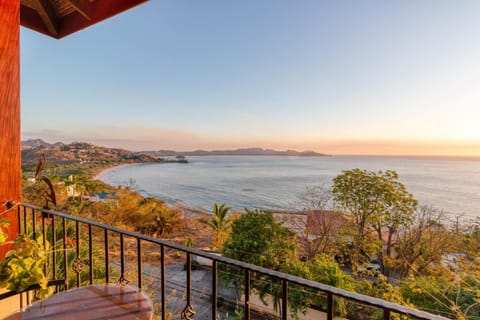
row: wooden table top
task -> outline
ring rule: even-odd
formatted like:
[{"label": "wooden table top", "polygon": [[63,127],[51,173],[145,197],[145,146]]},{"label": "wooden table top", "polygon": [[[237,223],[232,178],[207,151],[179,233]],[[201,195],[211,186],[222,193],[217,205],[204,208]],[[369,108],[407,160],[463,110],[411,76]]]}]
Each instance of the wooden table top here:
[{"label": "wooden table top", "polygon": [[61,319],[63,320],[76,319],[114,319],[125,320],[133,319],[150,320],[152,317],[152,304],[149,298],[137,288],[129,285],[101,284],[103,285],[93,285],[70,290],[57,294],[33,304],[21,313],[21,319],[47,319],[52,320]]}]

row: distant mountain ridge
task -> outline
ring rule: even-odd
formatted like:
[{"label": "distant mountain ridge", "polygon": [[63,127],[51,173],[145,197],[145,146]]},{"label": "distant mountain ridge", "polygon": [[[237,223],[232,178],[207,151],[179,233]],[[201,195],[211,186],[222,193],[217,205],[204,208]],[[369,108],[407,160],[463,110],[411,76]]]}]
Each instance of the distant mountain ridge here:
[{"label": "distant mountain ridge", "polygon": [[281,151],[270,149],[266,149],[255,147],[250,148],[242,148],[231,150],[214,150],[212,151],[200,150],[181,152],[170,150],[146,151],[142,151],[141,153],[151,156],[155,157],[176,156],[268,156],[329,156],[329,155],[312,151],[301,151],[291,150]]},{"label": "distant mountain ridge", "polygon": [[[214,150],[212,151],[200,150],[181,152],[170,150],[147,151],[135,152],[117,148],[112,148],[97,146],[89,143],[77,142],[66,144],[61,142],[49,143],[41,139],[30,139],[22,142],[22,161],[24,164],[37,162],[41,154],[44,154],[50,163],[95,163],[124,162],[167,162],[171,161],[180,162],[186,162],[183,156],[316,156],[328,156],[328,155],[311,151],[297,151],[293,150],[279,151],[271,149],[265,149],[256,147],[231,150]],[[173,157],[179,157],[176,159],[170,159]]]},{"label": "distant mountain ridge", "polygon": [[35,148],[41,146],[49,147],[58,146],[62,146],[65,144],[61,142],[57,142],[52,144],[47,142],[42,139],[29,139],[27,140],[21,141],[21,148],[22,150],[26,149]]}]

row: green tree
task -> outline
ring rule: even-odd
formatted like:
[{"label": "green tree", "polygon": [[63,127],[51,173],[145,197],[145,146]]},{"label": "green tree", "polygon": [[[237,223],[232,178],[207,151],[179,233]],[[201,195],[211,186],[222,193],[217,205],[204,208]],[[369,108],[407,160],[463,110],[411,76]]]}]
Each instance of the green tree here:
[{"label": "green tree", "polygon": [[246,209],[244,214],[234,221],[232,225],[232,231],[229,238],[225,242],[222,255],[266,268],[281,271],[286,261],[290,261],[296,259],[296,250],[297,246],[294,232],[282,226],[282,223],[276,222],[272,213],[267,211]]},{"label": "green tree", "polygon": [[231,224],[232,220],[228,216],[230,208],[223,204],[219,205],[216,203],[214,203],[212,215],[210,219],[199,219],[199,223],[200,222],[210,227],[213,233],[212,245],[216,249],[221,249],[229,233],[231,228]]},{"label": "green tree", "polygon": [[[398,181],[398,174],[394,171],[389,170],[376,172],[357,169],[344,171],[333,180],[333,186],[332,190],[336,204],[340,210],[351,215],[353,222],[356,227],[353,236],[353,254],[352,261],[354,273],[362,260],[362,252],[368,256],[376,252],[380,264],[383,268],[383,258],[382,241],[386,240],[386,253],[390,254],[394,237],[402,226],[411,224],[413,215],[418,203],[401,182]],[[378,240],[376,245],[371,246],[367,238],[371,228],[375,230]],[[385,240],[383,236],[383,232],[388,235]]]},{"label": "green tree", "polygon": [[[272,213],[267,211],[246,209],[244,213],[232,223],[232,231],[229,237],[224,244],[223,251],[224,256],[270,269],[278,271],[286,271],[289,262],[297,259],[296,252],[297,246],[294,232],[282,226],[282,223],[276,222]],[[277,280],[271,277],[259,274],[252,274],[251,290],[259,294],[261,301],[267,305],[267,297],[273,298],[273,308],[277,311],[280,301],[281,291],[281,287]],[[233,283],[239,290],[244,290],[244,272],[234,267],[222,266],[222,277],[228,283]]]}]

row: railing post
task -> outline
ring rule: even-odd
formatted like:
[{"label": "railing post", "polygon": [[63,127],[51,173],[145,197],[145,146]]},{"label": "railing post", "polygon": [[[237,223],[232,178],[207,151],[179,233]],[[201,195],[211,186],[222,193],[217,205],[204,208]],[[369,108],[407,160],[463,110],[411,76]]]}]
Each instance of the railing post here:
[{"label": "railing post", "polygon": [[137,238],[137,270],[138,288],[141,289],[142,287],[142,257],[141,246],[141,242],[140,238]]},{"label": "railing post", "polygon": [[191,267],[192,269],[191,255],[188,251],[187,253],[186,256],[187,267],[186,268],[187,280],[186,286],[187,284],[187,304],[190,305],[191,305]]},{"label": "railing post", "polygon": [[23,223],[24,229],[23,233],[26,234],[28,233],[27,226],[27,209],[24,205],[23,210]]},{"label": "railing post", "polygon": [[[52,215],[51,217],[52,225],[51,223],[52,229],[52,254],[52,277],[55,281],[56,279],[56,252],[57,248],[56,244],[56,240],[55,215]],[[55,288],[56,292],[58,291],[58,284]]]},{"label": "railing post", "polygon": [[287,320],[288,308],[288,283],[286,280],[282,280],[282,320]]},{"label": "railing post", "polygon": [[250,295],[249,297],[250,291],[250,271],[247,269],[245,269],[245,290],[244,313],[244,319],[246,320],[250,320]]},{"label": "railing post", "polygon": [[217,306],[218,292],[217,288],[218,282],[217,284],[218,276],[218,271],[217,262],[216,260],[212,260],[212,320],[216,320],[217,318]]},{"label": "railing post", "polygon": [[90,224],[88,224],[88,231],[89,249],[89,283],[92,284],[93,284],[93,252],[92,233],[92,225]]},{"label": "railing post", "polygon": [[81,280],[81,276],[82,264],[80,256],[80,244],[79,227],[79,223],[77,220],[75,224],[76,240],[76,259],[74,263],[74,270],[76,273],[77,283],[77,287],[80,287]]},{"label": "railing post", "polygon": [[18,206],[17,209],[17,222],[18,230],[18,234],[21,234],[21,213],[20,206]]},{"label": "railing post", "polygon": [[165,250],[164,245],[161,245],[161,299],[162,307],[161,305],[162,315],[162,320],[166,320],[166,282],[165,261]]},{"label": "railing post", "polygon": [[109,281],[109,249],[108,230],[106,229],[104,229],[104,244],[105,262],[105,272],[106,282],[108,285]]},{"label": "railing post", "polygon": [[184,309],[181,314],[181,319],[186,320],[190,320],[195,315],[195,311],[193,309],[191,295],[192,295],[191,284],[191,277],[192,265],[191,258],[192,260],[191,254],[190,252],[186,252],[186,261],[187,281],[186,286],[187,303]]},{"label": "railing post", "polygon": [[36,224],[35,213],[35,209],[31,209],[32,213],[32,229],[33,239],[36,240]]},{"label": "railing post", "polygon": [[67,246],[66,241],[67,235],[66,224],[66,220],[63,216],[62,218],[62,223],[63,231],[62,229],[63,235],[63,262],[64,274],[65,282],[64,289],[67,290],[68,290],[68,261]]},{"label": "railing post", "polygon": [[[42,240],[43,248],[46,249],[46,231],[45,220],[45,216],[42,211],[41,216],[42,236]],[[47,259],[45,264],[44,265],[43,270],[44,268],[44,274],[47,275],[48,253],[47,255],[46,258]]]},{"label": "railing post", "polygon": [[125,278],[125,263],[124,244],[124,237],[123,233],[120,233],[120,254],[121,262],[120,260],[121,266],[121,273],[119,281],[120,285],[121,284],[125,283],[126,279]]},{"label": "railing post", "polygon": [[384,309],[383,312],[383,320],[390,320],[390,310],[388,309]]},{"label": "railing post", "polygon": [[334,316],[334,309],[333,294],[329,292],[327,294],[327,320],[333,320]]}]

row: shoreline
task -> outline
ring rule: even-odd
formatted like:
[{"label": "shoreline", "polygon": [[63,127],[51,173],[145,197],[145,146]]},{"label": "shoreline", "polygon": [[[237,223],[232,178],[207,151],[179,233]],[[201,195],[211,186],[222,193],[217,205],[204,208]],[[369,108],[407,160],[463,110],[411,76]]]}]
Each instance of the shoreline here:
[{"label": "shoreline", "polygon": [[99,168],[99,171],[95,172],[91,179],[94,180],[99,180],[103,182],[104,182],[101,178],[100,180],[100,176],[114,169],[124,167],[142,164],[144,163],[127,163],[125,164],[121,164],[110,166],[108,166],[104,168]]},{"label": "shoreline", "polygon": [[92,171],[91,178],[93,180],[97,180],[104,181],[99,178],[99,177],[105,173],[106,173],[114,169],[122,167],[139,165],[159,163],[188,163],[188,161],[186,160],[174,160],[172,161],[168,160],[164,160],[166,161],[145,162],[123,163],[116,164],[99,168],[93,172]]},{"label": "shoreline", "polygon": [[[178,210],[181,214],[185,216],[196,217],[210,217],[211,213],[207,209],[199,207],[190,206],[181,202],[176,202],[168,204],[165,200],[157,197],[154,198],[165,202],[170,208]],[[127,163],[110,166],[105,167],[100,169],[95,173],[93,173],[91,179],[94,180],[98,180],[112,187],[116,187],[108,183],[99,177],[117,168],[138,165],[147,164],[150,162],[143,162],[141,163]],[[137,193],[138,191],[133,190]]]}]

